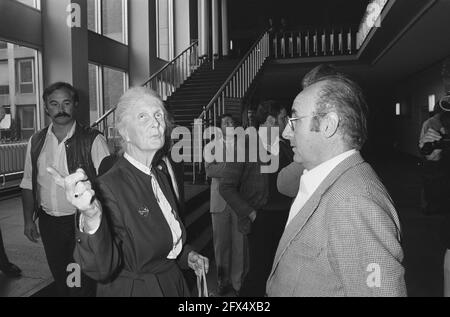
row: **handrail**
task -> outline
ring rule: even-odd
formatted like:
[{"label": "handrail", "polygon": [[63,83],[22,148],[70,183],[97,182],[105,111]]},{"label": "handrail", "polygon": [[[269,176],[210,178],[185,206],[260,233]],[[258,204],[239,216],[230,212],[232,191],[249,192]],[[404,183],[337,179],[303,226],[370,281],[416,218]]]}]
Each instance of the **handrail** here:
[{"label": "handrail", "polygon": [[[141,85],[153,89],[160,95],[163,100],[167,100],[177,88],[187,79],[205,60],[198,57],[198,39],[191,44],[191,45],[176,56],[175,58],[168,62],[159,70]],[[113,114],[113,117],[117,106],[115,106],[110,109],[92,124],[92,127],[97,127],[102,123],[107,123],[108,118]],[[105,124],[103,131],[105,133],[108,124]],[[116,121],[114,117],[112,121]]]},{"label": "handrail", "polygon": [[205,59],[199,57],[198,50],[198,41],[195,41],[186,49],[165,65],[157,72],[150,77],[144,84],[144,86],[151,88],[159,93],[162,99],[165,101],[174,93],[176,89],[182,85],[187,78],[189,78],[193,71],[200,67],[205,60]]},{"label": "handrail", "polygon": [[224,83],[205,108],[203,112],[200,114],[199,119],[206,115],[206,111],[207,111],[211,108],[214,103],[220,96],[220,95],[225,89],[231,80],[234,76],[239,70],[246,60],[250,55],[255,48],[260,42],[268,33],[265,31],[252,46],[238,64],[232,72],[227,78]]},{"label": "handrail", "polygon": [[331,27],[307,29],[302,29],[290,31],[278,32],[271,33],[271,54],[275,59],[284,58],[301,58],[315,56],[338,56],[351,55],[357,53],[357,48],[356,43],[357,37],[356,30],[350,26],[337,28]]},{"label": "handrail", "polygon": [[[270,57],[270,41],[268,31],[265,31],[251,47],[231,73],[208,104],[204,108],[198,119],[194,121],[194,129],[203,129],[204,126],[217,125],[217,118],[225,112],[225,108],[226,98],[236,98],[240,99],[244,97],[256,77],[265,63],[266,59]],[[193,183],[195,183],[198,171],[202,170],[202,162],[200,161],[197,168],[197,161],[192,164]],[[201,153],[197,153],[195,147],[195,140],[194,142],[194,158],[196,154],[201,155]],[[199,141],[204,143],[204,140]],[[203,135],[201,132],[199,135]]]},{"label": "handrail", "polygon": [[103,121],[113,112],[116,110],[117,106],[115,106],[110,109],[98,119],[91,125],[92,128],[96,127]]},{"label": "handrail", "polygon": [[181,56],[196,45],[198,45],[198,40],[195,40],[190,46],[175,57],[174,59],[167,63],[159,70],[150,77],[147,81],[142,84],[142,86],[144,86],[146,85],[163,71],[174,61],[181,57]]}]

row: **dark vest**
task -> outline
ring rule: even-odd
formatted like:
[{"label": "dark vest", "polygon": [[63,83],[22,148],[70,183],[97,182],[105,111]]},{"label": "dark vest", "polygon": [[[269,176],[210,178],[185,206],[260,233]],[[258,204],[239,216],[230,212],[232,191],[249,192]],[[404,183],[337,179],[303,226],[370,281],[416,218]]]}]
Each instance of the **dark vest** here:
[{"label": "dark vest", "polygon": [[[91,153],[92,145],[95,139],[100,133],[98,130],[88,128],[76,123],[75,131],[72,137],[65,141],[66,152],[66,156],[69,174],[75,173],[78,168],[82,168],[93,185],[96,177],[96,170],[92,160]],[[37,217],[37,212],[40,207],[38,204],[39,200],[37,186],[38,164],[38,159],[41,153],[49,127],[47,127],[38,132],[32,137],[31,144],[32,183],[34,202],[34,209],[35,217]]]}]

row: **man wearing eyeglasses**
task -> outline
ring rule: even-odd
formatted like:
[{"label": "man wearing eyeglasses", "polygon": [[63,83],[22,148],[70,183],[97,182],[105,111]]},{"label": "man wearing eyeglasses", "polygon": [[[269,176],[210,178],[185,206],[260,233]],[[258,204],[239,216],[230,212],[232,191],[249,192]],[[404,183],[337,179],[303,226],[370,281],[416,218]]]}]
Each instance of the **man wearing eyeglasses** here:
[{"label": "man wearing eyeglasses", "polygon": [[368,109],[359,86],[343,75],[332,75],[323,77],[303,90],[293,102],[292,115],[283,134],[289,140],[294,151],[294,161],[302,164],[305,169],[301,178],[298,193],[291,207],[287,223],[278,247],[266,288],[267,294],[273,296],[406,296],[403,262],[403,253],[400,243],[400,226],[397,213],[385,188],[369,164],[364,161],[359,152],[367,137],[366,117]]},{"label": "man wearing eyeglasses", "polygon": [[[277,188],[280,193],[289,197],[296,198],[299,188],[299,181],[304,169],[303,165],[294,161],[290,164],[281,170],[278,174],[277,184]],[[311,70],[303,77],[302,82],[302,88],[304,89],[309,86],[326,76],[334,75],[338,75],[339,73],[333,65],[329,64],[320,64]],[[293,121],[291,119],[290,123],[291,125]]]}]

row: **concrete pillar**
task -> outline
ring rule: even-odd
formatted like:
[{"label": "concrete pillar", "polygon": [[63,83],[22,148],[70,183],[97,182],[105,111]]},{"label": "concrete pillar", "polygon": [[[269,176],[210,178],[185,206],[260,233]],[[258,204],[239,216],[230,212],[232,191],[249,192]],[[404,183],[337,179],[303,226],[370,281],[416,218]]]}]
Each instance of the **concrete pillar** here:
[{"label": "concrete pillar", "polygon": [[174,41],[175,39],[174,48],[174,56],[176,56],[189,47],[190,43],[190,6],[189,1],[183,0],[174,0]]},{"label": "concrete pillar", "polygon": [[219,0],[212,0],[212,40],[213,58],[217,59],[219,56],[219,49],[220,51],[219,44],[220,40],[219,29]]},{"label": "concrete pillar", "polygon": [[[70,83],[78,90],[80,97],[80,102],[77,111],[77,120],[81,123],[86,125],[90,124],[89,93],[88,56],[87,4],[87,0],[47,0],[42,2],[42,8],[44,43],[43,59],[44,71],[44,87],[58,81],[64,81]],[[81,19],[80,26],[70,27],[67,23],[70,13],[66,11],[73,4]]]},{"label": "concrete pillar", "polygon": [[210,26],[209,7],[209,0],[198,0],[199,14],[199,46],[200,54],[199,52],[200,57],[208,57],[209,53],[209,45],[210,31],[209,24]]},{"label": "concrete pillar", "polygon": [[155,20],[150,18],[150,11],[149,7],[150,3],[147,1],[128,1],[129,9],[129,16],[134,18],[129,19],[129,68],[129,81],[131,87],[140,85],[146,81],[150,76],[150,22]]},{"label": "concrete pillar", "polygon": [[14,44],[8,42],[7,47],[8,64],[9,82],[9,91],[10,107],[11,119],[15,120],[16,118],[16,72],[14,48]]},{"label": "concrete pillar", "polygon": [[228,56],[229,54],[229,46],[228,25],[228,0],[221,0],[222,30],[222,55],[224,56]]}]

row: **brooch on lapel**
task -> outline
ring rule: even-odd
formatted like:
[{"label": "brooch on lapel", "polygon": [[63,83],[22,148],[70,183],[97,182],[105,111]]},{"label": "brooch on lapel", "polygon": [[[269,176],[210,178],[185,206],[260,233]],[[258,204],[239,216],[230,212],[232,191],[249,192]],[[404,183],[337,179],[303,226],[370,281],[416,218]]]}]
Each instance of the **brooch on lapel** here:
[{"label": "brooch on lapel", "polygon": [[150,210],[145,206],[142,206],[144,207],[140,207],[138,210],[138,213],[143,217],[147,217],[149,214]]}]

